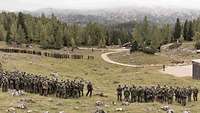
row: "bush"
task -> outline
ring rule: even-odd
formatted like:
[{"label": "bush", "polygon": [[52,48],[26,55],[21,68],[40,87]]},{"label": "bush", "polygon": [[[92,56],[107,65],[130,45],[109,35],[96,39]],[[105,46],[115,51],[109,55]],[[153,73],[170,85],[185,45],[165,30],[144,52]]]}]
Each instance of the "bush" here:
[{"label": "bush", "polygon": [[144,49],[143,47],[143,52],[149,54],[154,54],[158,51],[152,47],[145,47]]},{"label": "bush", "polygon": [[138,43],[135,41],[134,41],[131,46],[130,52],[132,53],[138,50]]},{"label": "bush", "polygon": [[175,49],[181,46],[183,44],[181,43],[173,43],[173,44],[169,46],[169,49]]},{"label": "bush", "polygon": [[198,49],[200,49],[200,42],[196,42],[195,44],[195,48]]}]

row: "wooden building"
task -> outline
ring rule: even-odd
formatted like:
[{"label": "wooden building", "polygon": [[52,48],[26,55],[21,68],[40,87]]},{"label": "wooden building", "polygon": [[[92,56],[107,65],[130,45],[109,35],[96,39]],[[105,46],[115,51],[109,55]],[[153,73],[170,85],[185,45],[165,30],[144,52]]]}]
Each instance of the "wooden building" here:
[{"label": "wooden building", "polygon": [[193,60],[192,63],[192,73],[193,79],[198,80],[200,80],[200,59],[196,60]]}]

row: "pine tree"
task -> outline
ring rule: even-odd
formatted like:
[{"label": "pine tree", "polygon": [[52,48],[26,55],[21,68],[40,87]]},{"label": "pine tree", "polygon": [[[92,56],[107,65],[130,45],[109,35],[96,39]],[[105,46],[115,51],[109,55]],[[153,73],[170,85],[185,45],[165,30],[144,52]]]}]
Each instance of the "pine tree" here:
[{"label": "pine tree", "polygon": [[104,48],[105,47],[105,43],[106,43],[104,38],[101,38],[98,45],[99,48]]},{"label": "pine tree", "polygon": [[198,32],[196,32],[194,37],[195,43],[195,45],[194,45],[196,49],[200,49],[200,33]]},{"label": "pine tree", "polygon": [[188,24],[188,20],[186,20],[184,24],[183,34],[184,40],[188,40],[188,27],[189,29]]},{"label": "pine tree", "polygon": [[145,17],[142,24],[142,28],[141,31],[142,29],[141,33],[143,40],[144,44],[145,42],[145,41],[150,40],[148,39],[149,37],[149,23],[146,15]]},{"label": "pine tree", "polygon": [[152,33],[151,46],[152,47],[155,49],[161,48],[160,47],[163,41],[162,38],[161,34],[161,30],[156,26],[154,26],[153,29]]},{"label": "pine tree", "polygon": [[17,44],[21,44],[25,42],[25,35],[24,30],[23,30],[21,25],[20,24],[17,30],[18,36],[17,34],[16,40]]},{"label": "pine tree", "polygon": [[74,38],[71,38],[71,42],[70,43],[72,48],[76,48],[76,44]]},{"label": "pine tree", "polygon": [[63,39],[63,45],[65,46],[69,46],[70,44],[70,36],[69,32],[67,28],[64,28]]},{"label": "pine tree", "polygon": [[121,48],[122,44],[121,39],[119,37],[118,39],[118,44]]},{"label": "pine tree", "polygon": [[142,47],[143,43],[143,40],[139,30],[139,26],[138,24],[134,30],[133,29],[133,34],[132,34],[134,42],[135,41],[136,41],[139,47]]},{"label": "pine tree", "polygon": [[[30,17],[26,17],[28,18],[26,23],[25,23],[27,27],[26,26],[27,30],[27,34],[28,40],[27,41],[28,43],[32,43],[36,42],[36,37],[34,36],[34,32],[37,30],[34,28],[35,24],[32,18]],[[24,31],[24,33],[25,33],[25,32]],[[25,36],[25,38],[26,38],[26,37]]]},{"label": "pine tree", "polygon": [[28,39],[28,34],[27,27],[25,23],[25,15],[21,12],[18,13],[18,18],[17,27],[18,29],[21,24],[22,30],[23,28],[25,35],[27,41]]},{"label": "pine tree", "polygon": [[178,40],[181,36],[181,28],[182,30],[181,25],[179,18],[178,17],[175,25],[175,28],[173,36],[174,40],[172,41],[174,41]]},{"label": "pine tree", "polygon": [[89,34],[87,41],[87,45],[90,47],[92,44],[92,40],[90,35]]},{"label": "pine tree", "polygon": [[4,27],[3,24],[0,24],[0,41],[5,41],[6,39],[7,32]]},{"label": "pine tree", "polygon": [[63,33],[61,29],[58,29],[57,33],[56,31],[55,41],[55,43],[54,46],[55,44],[54,48],[57,49],[61,49],[63,46]]},{"label": "pine tree", "polygon": [[193,26],[192,21],[189,22],[188,35],[188,41],[192,41],[192,39],[194,35]]},{"label": "pine tree", "polygon": [[16,42],[17,40],[18,35],[17,30],[17,26],[15,22],[11,25],[11,26],[7,36],[7,40],[6,38],[7,43],[11,44],[12,42]]},{"label": "pine tree", "polygon": [[40,39],[41,37],[40,41],[41,47],[45,49],[49,48],[49,41],[48,40],[50,39],[47,39],[51,37],[48,37],[48,35],[47,30],[45,26],[42,26],[42,28],[40,34]]},{"label": "pine tree", "polygon": [[164,44],[166,44],[172,41],[171,29],[169,24],[165,25],[164,25],[162,29],[163,45]]}]

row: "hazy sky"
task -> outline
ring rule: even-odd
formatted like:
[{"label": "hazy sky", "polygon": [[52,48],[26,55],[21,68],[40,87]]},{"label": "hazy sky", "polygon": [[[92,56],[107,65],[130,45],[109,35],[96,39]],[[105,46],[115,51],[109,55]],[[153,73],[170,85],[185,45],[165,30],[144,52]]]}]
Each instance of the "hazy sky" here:
[{"label": "hazy sky", "polygon": [[200,9],[200,0],[0,0],[0,9],[3,10],[35,10],[41,8],[51,8],[70,9],[93,9],[112,8],[116,7],[135,6],[133,5],[142,6],[157,6],[166,7],[170,6],[174,7],[191,8]]}]

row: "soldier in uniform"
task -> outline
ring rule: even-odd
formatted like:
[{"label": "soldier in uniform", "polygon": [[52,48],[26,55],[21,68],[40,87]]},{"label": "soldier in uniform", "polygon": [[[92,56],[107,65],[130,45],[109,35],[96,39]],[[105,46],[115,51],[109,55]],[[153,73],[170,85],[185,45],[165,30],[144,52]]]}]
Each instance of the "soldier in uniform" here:
[{"label": "soldier in uniform", "polygon": [[175,101],[178,102],[179,102],[179,96],[180,98],[179,93],[179,87],[176,87],[175,91],[174,89],[175,97]]},{"label": "soldier in uniform", "polygon": [[144,93],[143,95],[144,91],[143,89],[140,85],[137,89],[137,98],[138,100],[136,101],[141,102],[143,101],[143,97]]},{"label": "soldier in uniform", "polygon": [[79,87],[79,95],[80,93],[79,97],[84,96],[84,85],[82,81],[81,81],[78,83]]},{"label": "soldier in uniform", "polygon": [[183,106],[186,106],[187,96],[187,92],[185,88],[183,88],[181,92],[181,102]]},{"label": "soldier in uniform", "polygon": [[161,99],[161,88],[159,84],[158,84],[155,90],[156,90],[155,93],[156,97],[155,97],[157,101],[159,101],[160,103]]},{"label": "soldier in uniform", "polygon": [[191,102],[192,94],[192,90],[190,86],[187,88],[187,92],[188,102]]},{"label": "soldier in uniform", "polygon": [[15,78],[15,88],[17,91],[21,88],[19,87],[20,85],[20,81],[18,76],[16,77]]},{"label": "soldier in uniform", "polygon": [[62,86],[61,83],[57,83],[56,88],[56,97],[60,97],[60,94]]},{"label": "soldier in uniform", "polygon": [[197,101],[198,93],[198,89],[195,87],[193,90],[193,97],[194,101]]},{"label": "soldier in uniform", "polygon": [[42,94],[44,96],[48,96],[48,81],[46,80],[44,80],[42,84],[42,91],[43,89]]},{"label": "soldier in uniform", "polygon": [[3,92],[7,92],[8,91],[8,87],[9,81],[8,83],[8,78],[4,76],[2,80],[2,85],[1,83],[2,91]]},{"label": "soldier in uniform", "polygon": [[91,97],[92,96],[93,86],[91,82],[89,82],[87,86],[87,91],[88,89],[86,96],[90,95],[89,96]]},{"label": "soldier in uniform", "polygon": [[116,90],[117,92],[117,99],[118,101],[122,101],[122,94],[123,88],[121,86],[120,84]]},{"label": "soldier in uniform", "polygon": [[131,96],[131,100],[132,104],[134,102],[136,102],[137,96],[137,91],[135,85],[133,85],[130,89]]},{"label": "soldier in uniform", "polygon": [[1,61],[0,63],[0,72],[4,71],[3,70],[3,67]]},{"label": "soldier in uniform", "polygon": [[170,89],[168,91],[168,97],[167,95],[168,104],[172,104],[173,101],[174,91],[172,87],[170,87]]},{"label": "soldier in uniform", "polygon": [[156,95],[156,90],[155,86],[152,86],[151,89],[152,101],[153,103],[155,101]]},{"label": "soldier in uniform", "polygon": [[127,102],[129,102],[130,98],[129,100],[130,94],[130,92],[127,86],[124,90],[124,100]]},{"label": "soldier in uniform", "polygon": [[149,101],[149,91],[148,87],[145,87],[144,90],[144,101],[147,102]]},{"label": "soldier in uniform", "polygon": [[166,66],[164,64],[163,67],[163,71],[165,71]]},{"label": "soldier in uniform", "polygon": [[79,91],[80,93],[78,84],[75,83],[74,85],[74,89],[73,98],[77,98],[80,97]]}]

